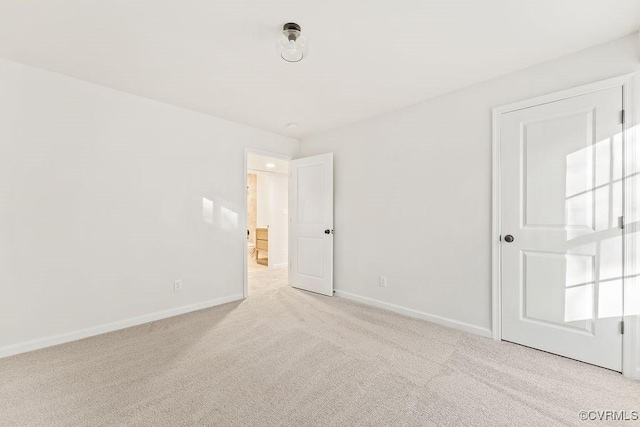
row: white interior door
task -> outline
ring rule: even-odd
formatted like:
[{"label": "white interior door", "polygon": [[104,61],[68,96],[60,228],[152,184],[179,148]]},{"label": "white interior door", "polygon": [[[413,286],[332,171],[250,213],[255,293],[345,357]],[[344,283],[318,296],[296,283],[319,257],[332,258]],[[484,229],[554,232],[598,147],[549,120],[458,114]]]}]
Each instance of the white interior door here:
[{"label": "white interior door", "polygon": [[620,327],[622,316],[622,230],[617,221],[622,214],[622,87],[617,87],[503,114],[500,125],[502,312],[502,339],[514,342],[619,371],[622,366],[622,339]]},{"label": "white interior door", "polygon": [[289,186],[290,192],[289,214],[290,218],[289,241],[289,252],[290,260],[289,279],[291,286],[301,289],[331,296],[333,295],[333,152],[316,156],[299,159],[291,161],[290,182]]}]

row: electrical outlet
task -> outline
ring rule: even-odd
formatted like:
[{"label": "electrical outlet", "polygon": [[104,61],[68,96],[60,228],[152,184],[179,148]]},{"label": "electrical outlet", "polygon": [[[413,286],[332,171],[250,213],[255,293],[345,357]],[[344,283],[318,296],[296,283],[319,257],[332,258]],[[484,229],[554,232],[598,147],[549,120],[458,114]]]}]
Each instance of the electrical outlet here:
[{"label": "electrical outlet", "polygon": [[383,287],[387,287],[387,276],[380,276],[379,279],[379,286]]},{"label": "electrical outlet", "polygon": [[175,280],[173,286],[174,292],[178,292],[178,291],[182,290],[182,280]]}]

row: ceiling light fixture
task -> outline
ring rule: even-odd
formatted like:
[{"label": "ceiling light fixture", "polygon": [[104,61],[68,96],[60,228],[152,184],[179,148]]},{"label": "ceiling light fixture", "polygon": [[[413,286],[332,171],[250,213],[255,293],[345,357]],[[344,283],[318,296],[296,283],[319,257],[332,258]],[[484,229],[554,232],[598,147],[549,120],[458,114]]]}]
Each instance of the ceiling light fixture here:
[{"label": "ceiling light fixture", "polygon": [[283,26],[283,34],[278,38],[277,47],[279,53],[282,58],[283,59],[288,62],[298,62],[307,56],[308,52],[307,45],[307,38],[301,35],[301,27],[295,23],[288,23]]},{"label": "ceiling light fixture", "polygon": [[267,163],[264,165],[268,168],[270,168],[270,169],[275,167],[275,164],[273,163]]}]

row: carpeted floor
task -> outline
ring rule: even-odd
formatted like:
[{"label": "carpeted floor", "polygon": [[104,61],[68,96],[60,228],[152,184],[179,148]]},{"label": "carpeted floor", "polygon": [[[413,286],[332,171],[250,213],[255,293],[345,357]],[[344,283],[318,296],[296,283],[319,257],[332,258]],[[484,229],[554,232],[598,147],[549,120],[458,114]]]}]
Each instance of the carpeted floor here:
[{"label": "carpeted floor", "polygon": [[512,344],[493,341],[335,297],[330,298],[293,289],[286,285],[286,270],[251,269],[249,299],[34,352],[0,360],[0,426],[126,425],[171,426],[202,425],[345,425],[516,425],[537,426],[580,424],[578,413],[582,410],[640,410],[640,382],[631,381],[614,372]]}]

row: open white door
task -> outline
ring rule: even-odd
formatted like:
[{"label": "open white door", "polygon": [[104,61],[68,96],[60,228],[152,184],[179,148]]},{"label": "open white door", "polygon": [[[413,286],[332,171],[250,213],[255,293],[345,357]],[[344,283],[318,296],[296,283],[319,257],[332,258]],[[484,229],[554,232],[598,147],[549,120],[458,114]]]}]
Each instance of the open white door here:
[{"label": "open white door", "polygon": [[622,87],[612,88],[502,114],[501,137],[502,270],[502,338],[511,341],[618,371],[622,370],[622,338],[620,325],[622,318],[622,230],[617,219],[622,215]]},{"label": "open white door", "polygon": [[290,218],[289,241],[289,282],[293,287],[330,296],[333,296],[333,152],[316,156],[293,160],[291,164],[289,190],[289,212]]}]

